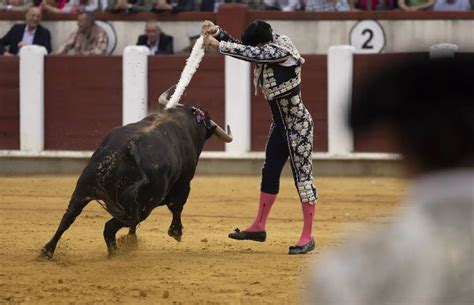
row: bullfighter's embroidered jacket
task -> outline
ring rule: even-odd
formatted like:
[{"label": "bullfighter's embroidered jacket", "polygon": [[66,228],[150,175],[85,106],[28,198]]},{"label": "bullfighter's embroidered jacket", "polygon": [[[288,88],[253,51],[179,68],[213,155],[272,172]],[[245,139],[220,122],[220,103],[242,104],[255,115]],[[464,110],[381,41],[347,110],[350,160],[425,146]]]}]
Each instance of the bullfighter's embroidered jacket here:
[{"label": "bullfighter's embroidered jacket", "polygon": [[298,88],[301,82],[301,66],[304,62],[304,60],[288,37],[280,34],[273,34],[273,41],[261,47],[255,47],[244,45],[239,41],[235,39],[223,30],[219,29],[215,36],[220,42],[219,47],[220,54],[229,55],[239,59],[251,62],[256,62],[256,66],[254,72],[254,81],[255,89],[260,86],[268,101],[278,98],[288,95],[293,89]]}]

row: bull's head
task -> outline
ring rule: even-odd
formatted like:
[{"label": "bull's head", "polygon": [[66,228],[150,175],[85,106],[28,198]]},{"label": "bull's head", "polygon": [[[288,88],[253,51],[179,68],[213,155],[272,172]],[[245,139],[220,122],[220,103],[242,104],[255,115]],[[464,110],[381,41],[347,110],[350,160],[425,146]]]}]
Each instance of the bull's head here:
[{"label": "bull's head", "polygon": [[[209,130],[212,130],[215,135],[224,142],[228,143],[233,141],[233,139],[229,125],[227,125],[227,132],[212,120],[209,119],[207,112],[203,112],[203,118],[202,118],[204,123],[209,122],[210,126]],[[158,100],[158,103],[163,106],[166,106],[174,91],[175,91],[176,85],[174,85],[161,94]],[[195,112],[196,110],[201,111],[200,109],[193,107],[193,111],[195,115],[202,115]],[[177,107],[182,106],[180,103]]]}]

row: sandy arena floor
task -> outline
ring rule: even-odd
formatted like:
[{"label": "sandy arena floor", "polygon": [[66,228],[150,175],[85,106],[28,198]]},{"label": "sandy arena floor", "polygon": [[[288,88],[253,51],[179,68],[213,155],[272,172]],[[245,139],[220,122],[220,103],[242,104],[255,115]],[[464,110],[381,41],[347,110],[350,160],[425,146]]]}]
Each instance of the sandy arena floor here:
[{"label": "sandy arena floor", "polygon": [[[183,213],[184,236],[180,244],[166,234],[172,217],[166,207],[157,208],[138,229],[139,243],[136,249],[127,248],[124,228],[118,234],[122,253],[116,258],[108,259],[102,235],[103,225],[111,217],[95,202],[91,202],[61,239],[53,261],[38,259],[39,250],[52,236],[64,212],[78,177],[0,177],[0,303],[99,304],[109,303],[150,304],[298,304],[305,285],[302,276],[311,262],[318,259],[322,253],[341,244],[346,239],[365,230],[372,230],[391,221],[400,211],[399,200],[405,187],[404,180],[384,178],[321,178],[316,181],[320,198],[315,229],[317,248],[312,254],[303,256],[287,256],[288,247],[297,241],[302,223],[300,206],[291,179],[283,179],[279,198],[272,211],[267,227],[267,242],[234,241],[227,238],[227,233],[238,227],[242,228],[251,223],[256,212],[259,187],[259,177],[212,177],[200,176],[193,181],[191,195]],[[362,229],[364,224],[369,224],[368,228]]]}]

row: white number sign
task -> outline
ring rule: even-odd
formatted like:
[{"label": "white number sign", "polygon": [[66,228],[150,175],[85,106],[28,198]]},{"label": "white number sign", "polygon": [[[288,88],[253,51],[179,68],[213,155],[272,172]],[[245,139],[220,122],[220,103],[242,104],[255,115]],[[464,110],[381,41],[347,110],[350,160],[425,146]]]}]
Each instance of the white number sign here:
[{"label": "white number sign", "polygon": [[373,20],[365,20],[359,22],[355,24],[351,30],[350,35],[350,44],[355,47],[357,53],[380,53],[383,49],[385,45],[385,34],[381,25],[377,22]]}]

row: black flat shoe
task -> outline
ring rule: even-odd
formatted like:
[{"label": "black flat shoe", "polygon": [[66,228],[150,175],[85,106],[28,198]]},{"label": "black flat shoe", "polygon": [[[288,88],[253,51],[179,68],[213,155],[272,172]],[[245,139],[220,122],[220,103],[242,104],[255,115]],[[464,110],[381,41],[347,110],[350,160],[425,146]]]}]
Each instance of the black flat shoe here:
[{"label": "black flat shoe", "polygon": [[293,246],[289,247],[289,255],[304,254],[305,254],[315,249],[316,244],[314,238],[312,238],[311,241],[306,244],[302,246]]},{"label": "black flat shoe", "polygon": [[230,233],[229,233],[228,237],[232,239],[241,240],[251,240],[259,242],[264,242],[266,239],[266,231],[253,232],[241,231],[239,230],[241,229],[236,228],[234,232]]}]

